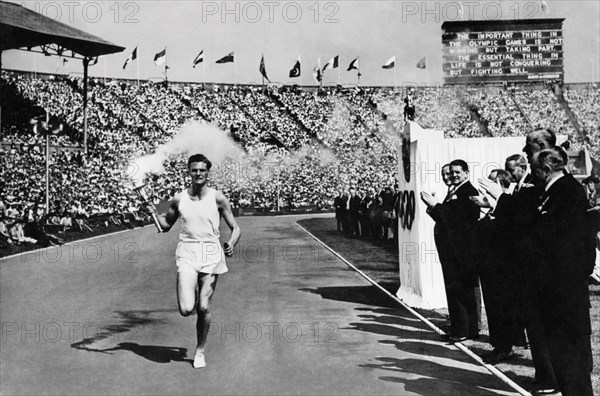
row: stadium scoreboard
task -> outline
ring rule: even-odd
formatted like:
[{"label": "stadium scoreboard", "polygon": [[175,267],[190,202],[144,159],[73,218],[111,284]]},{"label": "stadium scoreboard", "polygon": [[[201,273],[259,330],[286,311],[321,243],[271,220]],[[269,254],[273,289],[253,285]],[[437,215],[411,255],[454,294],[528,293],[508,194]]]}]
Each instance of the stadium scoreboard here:
[{"label": "stadium scoreboard", "polygon": [[471,84],[513,82],[527,82],[557,80],[562,81],[564,76],[563,63],[563,39],[562,26],[564,19],[539,19],[535,20],[462,21],[446,22],[442,25],[443,60],[444,84]]}]

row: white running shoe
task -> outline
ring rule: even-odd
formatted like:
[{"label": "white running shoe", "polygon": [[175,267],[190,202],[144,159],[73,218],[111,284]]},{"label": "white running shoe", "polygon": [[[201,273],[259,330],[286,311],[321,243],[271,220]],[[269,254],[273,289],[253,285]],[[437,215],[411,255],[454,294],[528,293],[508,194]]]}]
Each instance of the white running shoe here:
[{"label": "white running shoe", "polygon": [[194,358],[193,367],[197,369],[206,367],[206,363],[204,353],[196,353],[195,357]]}]

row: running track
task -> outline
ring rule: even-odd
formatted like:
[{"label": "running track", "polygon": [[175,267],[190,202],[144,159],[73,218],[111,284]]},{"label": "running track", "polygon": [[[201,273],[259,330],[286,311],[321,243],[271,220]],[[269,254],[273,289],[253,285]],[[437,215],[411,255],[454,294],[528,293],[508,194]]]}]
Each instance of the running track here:
[{"label": "running track", "polygon": [[513,394],[510,389],[454,347],[440,342],[437,336],[405,311],[386,301],[376,289],[297,227],[295,223],[300,217],[239,218],[243,238],[235,255],[228,263],[230,271],[219,279],[213,304],[213,323],[207,346],[207,369],[193,370],[190,361],[195,344],[195,317],[185,319],[178,314],[176,301],[174,251],[177,241],[177,229],[161,236],[151,227],[101,237],[40,252],[0,260],[0,320],[2,324],[0,363],[0,394],[384,394],[407,395],[473,395]]}]

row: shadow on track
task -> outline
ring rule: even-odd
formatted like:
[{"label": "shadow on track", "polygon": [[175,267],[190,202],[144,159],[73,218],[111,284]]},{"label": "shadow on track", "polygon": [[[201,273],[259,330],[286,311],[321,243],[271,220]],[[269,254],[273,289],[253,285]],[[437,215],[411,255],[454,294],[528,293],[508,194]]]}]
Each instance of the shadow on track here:
[{"label": "shadow on track", "polygon": [[151,315],[162,312],[171,312],[175,310],[162,309],[160,310],[128,311],[116,311],[115,313],[119,323],[100,328],[100,325],[89,326],[88,330],[93,329],[96,331],[94,336],[85,338],[78,342],[71,344],[72,348],[88,351],[108,353],[112,348],[107,349],[93,348],[93,344],[97,342],[114,336],[117,340],[119,334],[133,332],[137,332],[138,326],[160,323],[164,323],[163,319],[152,318]]},{"label": "shadow on track", "polygon": [[148,345],[144,345],[128,342],[120,343],[116,347],[99,350],[97,352],[110,353],[108,352],[123,350],[132,352],[137,355],[155,363],[169,363],[173,361],[182,362],[187,362],[192,363],[192,359],[185,359],[187,352],[187,348]]},{"label": "shadow on track", "polygon": [[398,308],[398,304],[396,303],[374,286],[344,286],[340,287],[330,287],[308,288],[299,289],[299,290],[321,295],[322,298],[337,301],[350,302],[359,304],[370,305],[389,308]]},{"label": "shadow on track", "polygon": [[[433,362],[428,360],[412,359],[401,359],[386,357],[378,357],[379,364],[365,364],[360,367],[384,370],[389,372],[401,374],[401,376],[380,376],[379,379],[385,381],[404,384],[406,391],[424,395],[429,394],[466,395],[473,394],[473,389],[477,390],[477,395],[495,395],[499,393],[479,387],[483,383],[489,383],[489,374],[476,372]],[[492,389],[505,390],[504,386]],[[414,378],[406,378],[407,375]]]}]

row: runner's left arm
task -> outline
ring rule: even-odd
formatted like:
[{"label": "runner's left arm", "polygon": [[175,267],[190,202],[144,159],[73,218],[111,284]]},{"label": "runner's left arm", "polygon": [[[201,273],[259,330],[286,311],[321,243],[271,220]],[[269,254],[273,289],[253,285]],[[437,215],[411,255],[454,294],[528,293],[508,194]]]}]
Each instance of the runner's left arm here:
[{"label": "runner's left arm", "polygon": [[217,191],[216,198],[217,203],[219,211],[221,216],[229,227],[231,231],[230,239],[224,244],[224,251],[226,256],[231,256],[233,253],[233,248],[238,242],[241,235],[241,231],[233,215],[230,204],[228,200],[221,192]]}]

